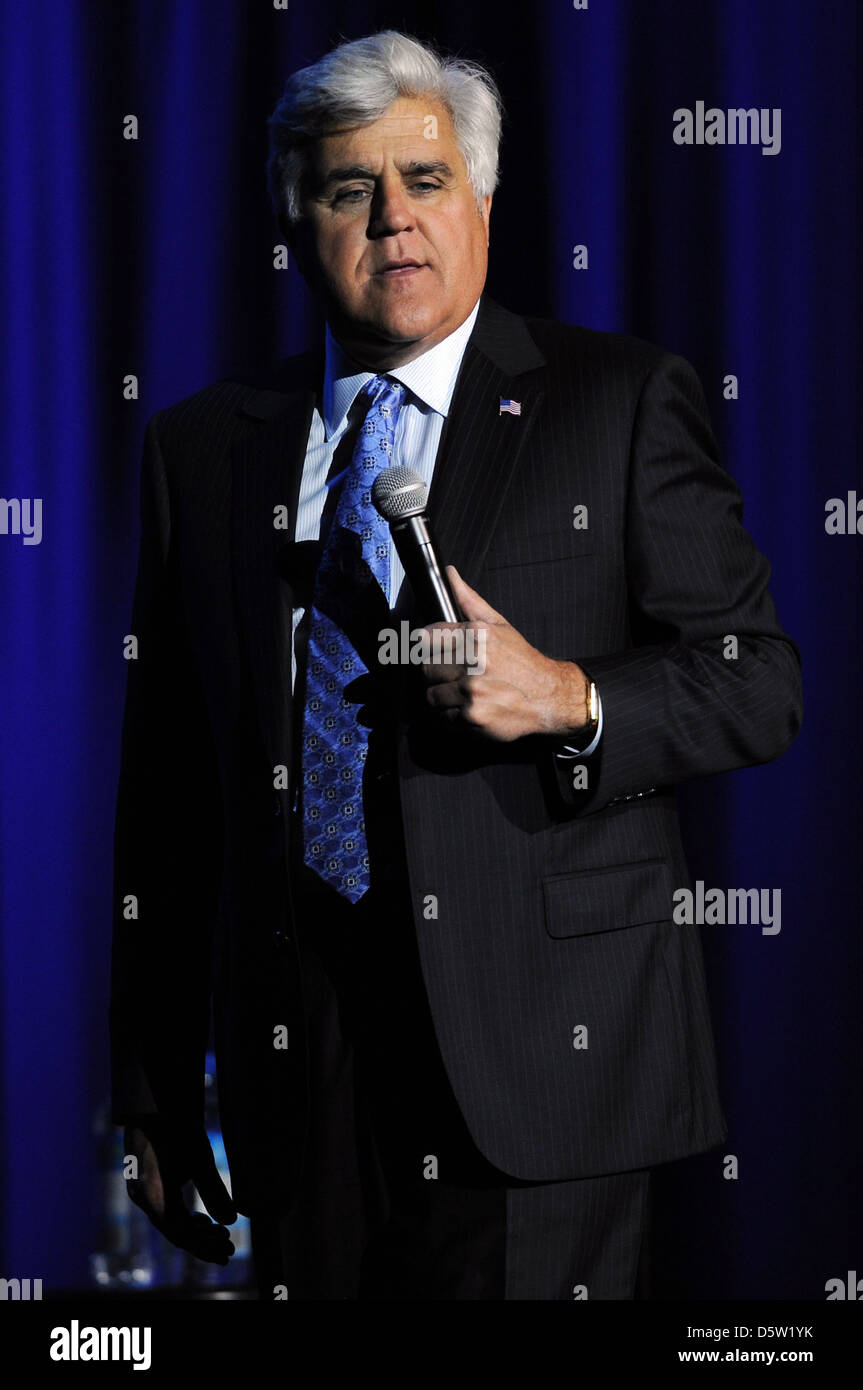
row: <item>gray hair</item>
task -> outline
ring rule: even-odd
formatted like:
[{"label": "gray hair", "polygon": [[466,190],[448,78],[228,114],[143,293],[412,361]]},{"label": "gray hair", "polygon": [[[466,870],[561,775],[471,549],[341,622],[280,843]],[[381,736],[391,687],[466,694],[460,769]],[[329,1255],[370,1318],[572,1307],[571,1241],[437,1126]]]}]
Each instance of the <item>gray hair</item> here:
[{"label": "gray hair", "polygon": [[503,110],[500,95],[492,76],[480,65],[460,58],[441,57],[433,48],[397,31],[388,30],[337,46],[316,63],[293,73],[269,121],[270,149],[267,172],[270,193],[283,232],[287,233],[301,217],[302,180],[305,174],[308,149],[315,140],[337,128],[368,125],[379,119],[398,97],[428,96],[436,99],[447,109],[479,208],[482,198],[494,192],[498,181],[498,154]]}]

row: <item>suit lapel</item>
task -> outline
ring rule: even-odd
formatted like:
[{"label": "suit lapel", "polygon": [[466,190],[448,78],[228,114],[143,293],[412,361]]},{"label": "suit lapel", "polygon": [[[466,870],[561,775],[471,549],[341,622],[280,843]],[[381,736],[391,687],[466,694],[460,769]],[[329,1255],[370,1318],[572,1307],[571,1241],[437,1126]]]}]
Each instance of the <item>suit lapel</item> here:
[{"label": "suit lapel", "polygon": [[[442,563],[453,563],[470,585],[475,583],[515,469],[526,460],[529,440],[544,393],[539,371],[546,363],[521,318],[483,297],[473,334],[468,342],[442,436],[430,491],[428,507]],[[500,412],[501,399],[517,401],[522,408],[519,416]]]}]

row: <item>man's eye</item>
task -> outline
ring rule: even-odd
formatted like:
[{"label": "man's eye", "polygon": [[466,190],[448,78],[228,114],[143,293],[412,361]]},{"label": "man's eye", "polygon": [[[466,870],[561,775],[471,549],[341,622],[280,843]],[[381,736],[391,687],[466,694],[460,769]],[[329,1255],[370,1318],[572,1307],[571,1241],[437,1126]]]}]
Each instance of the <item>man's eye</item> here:
[{"label": "man's eye", "polygon": [[[338,202],[347,201],[351,203],[356,203],[370,195],[371,190],[363,188],[354,188],[352,189],[343,189],[336,193],[334,201]],[[426,193],[439,190],[440,185],[431,180],[422,180],[409,185],[412,192]]]}]

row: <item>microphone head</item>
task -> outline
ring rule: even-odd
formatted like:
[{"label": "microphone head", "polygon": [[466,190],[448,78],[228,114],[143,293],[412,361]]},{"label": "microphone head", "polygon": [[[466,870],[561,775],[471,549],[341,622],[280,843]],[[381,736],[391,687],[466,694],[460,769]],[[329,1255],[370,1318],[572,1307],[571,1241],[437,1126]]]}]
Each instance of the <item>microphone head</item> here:
[{"label": "microphone head", "polygon": [[372,487],[372,500],[379,513],[390,523],[423,513],[426,506],[428,491],[422,476],[413,469],[403,466],[390,466],[378,475]]}]

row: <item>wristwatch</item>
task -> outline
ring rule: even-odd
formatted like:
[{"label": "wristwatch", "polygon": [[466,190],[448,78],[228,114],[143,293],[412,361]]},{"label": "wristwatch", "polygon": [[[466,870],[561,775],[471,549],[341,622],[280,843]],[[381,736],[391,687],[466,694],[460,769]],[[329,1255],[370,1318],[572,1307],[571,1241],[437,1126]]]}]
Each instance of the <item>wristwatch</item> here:
[{"label": "wristwatch", "polygon": [[[587,735],[588,744],[595,736],[598,728],[599,718],[599,706],[597,686],[583,671],[585,682],[585,698],[588,714],[587,722],[580,728],[568,737],[577,737],[581,740]],[[573,660],[573,664],[580,665],[577,661]]]}]

